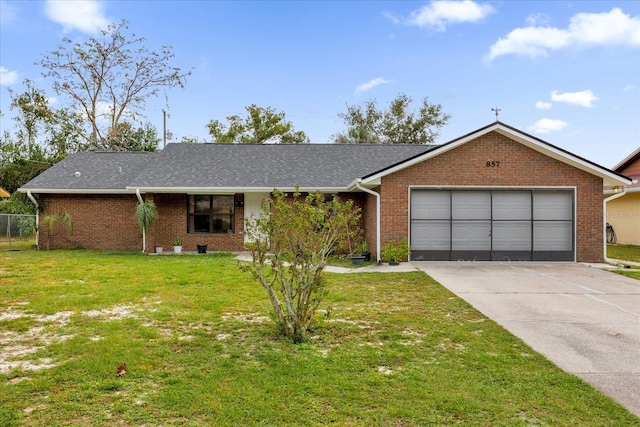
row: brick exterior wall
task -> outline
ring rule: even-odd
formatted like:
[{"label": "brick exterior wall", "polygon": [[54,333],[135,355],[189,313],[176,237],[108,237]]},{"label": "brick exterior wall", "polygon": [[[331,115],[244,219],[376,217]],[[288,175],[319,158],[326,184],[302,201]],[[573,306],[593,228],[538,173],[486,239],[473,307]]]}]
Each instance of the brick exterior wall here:
[{"label": "brick exterior wall", "polygon": [[[552,187],[557,186],[576,187],[577,208],[576,227],[576,259],[581,262],[603,262],[603,238],[602,179],[551,158],[518,143],[496,132],[491,132],[441,155],[382,178],[381,192],[381,244],[408,234],[409,222],[409,186],[471,186],[512,188],[517,187]],[[486,167],[486,161],[500,161],[500,167]]]},{"label": "brick exterior wall", "polygon": [[142,233],[137,225],[135,217],[135,209],[138,201],[135,195],[66,195],[42,194],[41,199],[43,211],[40,215],[40,236],[39,243],[41,248],[46,248],[49,235],[49,231],[43,218],[46,215],[59,215],[67,212],[71,217],[73,222],[73,233],[68,233],[63,223],[58,220],[51,234],[51,248],[79,248],[103,250],[142,250]]},{"label": "brick exterior wall", "polygon": [[[583,262],[603,262],[603,232],[602,179],[541,154],[494,131],[441,155],[382,178],[382,185],[374,190],[381,194],[381,243],[407,235],[409,227],[409,186],[477,186],[491,188],[575,186],[577,202],[576,237],[577,244],[576,251],[577,260]],[[137,201],[136,195],[45,195],[41,195],[43,211],[42,215],[68,213],[73,217],[74,232],[69,236],[61,223],[55,228],[50,245],[59,248],[81,248],[105,250],[142,250],[142,233],[137,226],[134,214]],[[161,245],[168,251],[172,250],[172,239],[178,236],[183,237],[183,251],[196,251],[197,244],[207,244],[209,251],[238,251],[243,250],[244,206],[235,206],[234,233],[216,234],[188,234],[188,196],[184,194],[146,194],[145,198],[156,202],[159,218],[151,227],[147,236],[147,252],[153,252],[156,245]],[[376,254],[376,198],[366,193],[343,193],[340,197],[353,199],[362,210],[362,223],[372,254]],[[46,247],[47,229],[41,220],[40,245]],[[486,167],[486,161],[500,161],[500,167]],[[235,201],[243,201],[243,194],[236,194]]]},{"label": "brick exterior wall", "polygon": [[[136,195],[69,195],[52,194],[41,196],[43,210],[41,217],[51,214],[56,215],[64,213],[70,214],[73,220],[73,233],[69,234],[61,222],[56,224],[50,239],[51,248],[78,248],[102,250],[142,250],[142,231],[138,228],[135,216],[135,209],[138,202]],[[181,237],[183,241],[183,251],[195,252],[200,244],[208,245],[207,251],[242,251],[244,246],[244,206],[234,206],[234,231],[228,234],[188,233],[188,194],[145,194],[143,199],[155,202],[158,212],[158,218],[151,226],[147,232],[146,240],[147,252],[152,253],[156,246],[162,246],[165,251],[173,251],[172,241],[176,237]],[[343,200],[353,199],[355,207],[363,209],[365,205],[364,195],[357,193],[343,193],[339,195]],[[40,247],[46,248],[49,234],[46,226],[41,219]],[[244,194],[236,194],[234,198],[235,202],[244,202]],[[373,239],[369,242],[375,242],[375,199],[374,201],[374,218]]]},{"label": "brick exterior wall", "polygon": [[[244,229],[244,206],[234,206],[234,225],[233,232],[216,234],[200,233],[188,233],[188,194],[157,194],[145,196],[150,199],[154,199],[158,210],[158,220],[152,225],[148,238],[148,250],[153,251],[156,245],[163,246],[164,250],[173,251],[172,241],[176,237],[181,237],[183,241],[183,251],[192,252],[197,251],[197,245],[206,244],[208,251],[242,251],[244,243],[243,233]],[[237,194],[234,198],[236,202],[244,201],[243,194]]]}]

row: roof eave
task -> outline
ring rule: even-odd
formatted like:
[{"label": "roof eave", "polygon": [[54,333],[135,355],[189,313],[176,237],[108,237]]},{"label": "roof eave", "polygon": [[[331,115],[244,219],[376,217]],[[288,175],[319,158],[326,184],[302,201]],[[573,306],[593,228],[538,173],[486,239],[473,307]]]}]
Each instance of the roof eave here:
[{"label": "roof eave", "polygon": [[[128,186],[127,189],[134,193],[137,189],[142,193],[160,193],[189,194],[224,194],[247,193],[270,193],[277,189],[286,192],[292,192],[296,190],[295,186],[287,186],[283,187],[279,186],[259,187],[157,187],[135,186]],[[333,193],[349,191],[349,187],[331,187],[327,186],[323,187],[299,186],[297,190],[301,192],[312,192]]]},{"label": "roof eave", "polygon": [[22,187],[17,190],[18,192],[25,193],[29,192],[39,194],[135,194],[135,190],[125,189],[68,189],[36,188],[22,188]]}]

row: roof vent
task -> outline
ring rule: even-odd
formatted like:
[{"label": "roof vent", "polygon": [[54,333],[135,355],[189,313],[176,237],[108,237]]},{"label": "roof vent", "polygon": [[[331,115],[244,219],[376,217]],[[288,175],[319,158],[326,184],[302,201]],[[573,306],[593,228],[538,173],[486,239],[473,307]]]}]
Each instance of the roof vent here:
[{"label": "roof vent", "polygon": [[76,178],[79,178],[81,176],[81,172],[77,171],[76,171],[74,175],[75,175]]}]

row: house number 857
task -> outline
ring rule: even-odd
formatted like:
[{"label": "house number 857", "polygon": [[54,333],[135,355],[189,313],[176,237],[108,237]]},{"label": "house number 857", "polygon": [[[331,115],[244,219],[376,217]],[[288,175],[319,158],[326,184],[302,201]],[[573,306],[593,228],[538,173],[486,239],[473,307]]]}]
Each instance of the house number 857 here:
[{"label": "house number 857", "polygon": [[500,161],[487,161],[486,163],[486,167],[500,167]]}]

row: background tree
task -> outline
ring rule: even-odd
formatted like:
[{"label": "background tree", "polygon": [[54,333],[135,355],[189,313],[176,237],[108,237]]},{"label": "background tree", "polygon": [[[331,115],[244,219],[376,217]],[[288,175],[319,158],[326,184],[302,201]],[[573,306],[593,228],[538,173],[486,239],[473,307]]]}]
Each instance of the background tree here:
[{"label": "background tree", "polygon": [[161,140],[155,127],[148,122],[136,129],[131,123],[125,121],[118,124],[116,128],[112,133],[112,142],[110,148],[116,151],[147,151],[154,152],[158,150],[158,144]]},{"label": "background tree", "polygon": [[31,81],[25,80],[26,91],[18,95],[9,89],[8,93],[11,98],[10,108],[18,114],[12,118],[15,125],[15,134],[5,130],[0,137],[0,181],[7,191],[12,192],[33,178],[70,153],[80,150],[84,147],[80,142],[76,130],[81,124],[80,117],[63,108],[57,109],[52,108],[46,95],[42,90],[36,88]]},{"label": "background tree", "polygon": [[327,201],[320,192],[303,197],[296,191],[290,199],[282,191],[276,191],[262,204],[262,215],[251,217],[248,222],[247,233],[249,242],[246,246],[252,256],[252,264],[246,267],[267,292],[280,328],[283,334],[297,342],[302,341],[327,290],[322,272],[326,265],[326,258],[334,249],[339,241],[355,231],[360,215],[359,209],[354,207],[352,201],[341,202],[337,197]]},{"label": "background tree", "polygon": [[375,144],[380,143],[379,137],[366,127],[358,127],[356,128],[350,128],[347,132],[338,134],[333,137],[335,143],[342,144],[351,144],[368,143]]},{"label": "background tree", "polygon": [[450,118],[450,114],[443,113],[441,104],[430,104],[425,96],[417,111],[410,111],[410,105],[413,99],[405,94],[401,94],[391,101],[386,109],[379,109],[375,99],[367,101],[362,105],[347,105],[347,112],[337,114],[347,126],[347,131],[333,136],[334,142],[341,143],[372,143],[395,144],[431,144],[439,134],[439,130]]},{"label": "background tree", "polygon": [[253,104],[245,108],[248,114],[244,119],[237,115],[226,116],[227,124],[226,125],[218,120],[211,120],[207,125],[210,134],[213,138],[215,142],[222,143],[309,143],[310,141],[307,135],[301,131],[294,131],[291,122],[286,121],[284,112],[277,113],[276,110],[270,107],[264,108]]},{"label": "background tree", "polygon": [[92,38],[84,42],[75,42],[65,37],[58,49],[45,55],[39,63],[45,70],[42,75],[53,80],[53,88],[56,93],[69,99],[71,108],[82,113],[89,126],[82,129],[81,136],[93,149],[109,149],[119,141],[120,123],[140,116],[146,99],[157,94],[160,88],[183,87],[190,72],[185,73],[169,64],[174,55],[170,46],[163,46],[159,52],[149,50],[141,45],[146,39],[133,35],[126,35],[122,32],[129,29],[124,19],[120,24],[112,24],[102,31],[102,38]]}]

